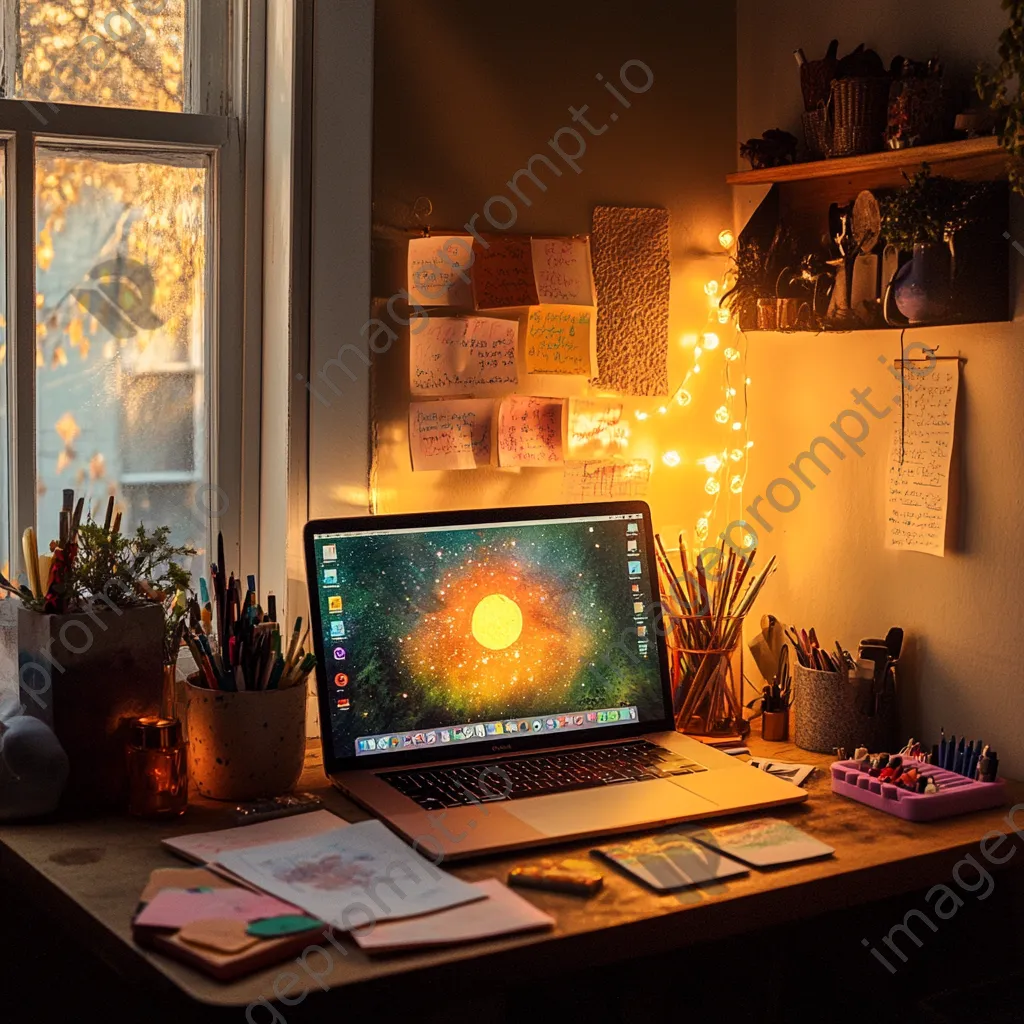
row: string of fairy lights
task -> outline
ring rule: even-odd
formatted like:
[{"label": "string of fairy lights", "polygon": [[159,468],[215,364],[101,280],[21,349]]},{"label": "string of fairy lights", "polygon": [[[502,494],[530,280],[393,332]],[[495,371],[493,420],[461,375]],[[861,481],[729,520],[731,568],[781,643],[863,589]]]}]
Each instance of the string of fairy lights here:
[{"label": "string of fairy lights", "polygon": [[[722,430],[721,447],[693,461],[707,472],[703,490],[708,498],[710,507],[703,511],[694,524],[694,537],[702,545],[709,537],[722,495],[742,495],[749,466],[749,453],[754,443],[749,439],[747,393],[752,381],[746,373],[747,340],[730,312],[720,306],[721,297],[729,284],[729,272],[722,279],[709,280],[704,288],[708,303],[708,322],[704,333],[684,335],[682,345],[692,350],[692,362],[682,381],[665,404],[658,407],[654,415],[667,416],[692,405],[696,379],[706,377],[720,354],[721,358],[722,403],[713,412],[714,423]],[[661,462],[671,470],[684,465],[684,459],[676,449],[662,453]],[[733,231],[726,229],[719,234],[719,242],[726,252],[731,252],[736,241]],[[634,415],[641,422],[652,418],[652,413],[638,409]],[[726,345],[721,336],[729,329],[733,339]]]}]

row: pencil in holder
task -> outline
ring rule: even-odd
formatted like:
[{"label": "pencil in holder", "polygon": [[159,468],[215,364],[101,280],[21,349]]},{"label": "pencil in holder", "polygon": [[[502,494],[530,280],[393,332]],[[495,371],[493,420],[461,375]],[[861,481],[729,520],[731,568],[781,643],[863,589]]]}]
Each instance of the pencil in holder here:
[{"label": "pencil in holder", "polygon": [[894,749],[899,731],[895,700],[878,700],[876,714],[865,714],[857,685],[846,671],[832,672],[814,670],[797,663],[794,668],[794,739],[797,746],[808,751],[830,754],[838,747],[854,748],[862,745],[879,752]]}]

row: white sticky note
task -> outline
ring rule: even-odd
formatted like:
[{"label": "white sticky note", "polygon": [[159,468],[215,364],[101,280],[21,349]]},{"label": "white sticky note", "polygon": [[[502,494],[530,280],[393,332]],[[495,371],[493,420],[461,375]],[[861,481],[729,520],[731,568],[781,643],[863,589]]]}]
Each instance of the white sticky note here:
[{"label": "white sticky note", "polygon": [[414,471],[463,470],[491,464],[493,404],[490,400],[470,399],[445,401],[415,402],[410,405],[409,430],[411,457]]},{"label": "white sticky note", "polygon": [[510,397],[501,402],[498,420],[498,442],[499,466],[553,466],[563,462],[563,429],[565,402],[560,399],[517,396]]},{"label": "white sticky note", "polygon": [[434,237],[410,239],[408,253],[408,289],[412,304],[423,306],[455,306],[469,309],[473,307],[471,268],[473,260],[473,240],[471,236],[432,236]]},{"label": "white sticky note", "polygon": [[464,394],[483,388],[502,388],[516,385],[518,381],[517,356],[519,321],[484,317],[433,317],[414,318],[410,328],[410,387],[413,394],[438,396]]},{"label": "white sticky note", "polygon": [[533,238],[532,243],[534,270],[536,279],[539,302],[543,304],[594,306],[595,302],[589,239],[567,238]]}]

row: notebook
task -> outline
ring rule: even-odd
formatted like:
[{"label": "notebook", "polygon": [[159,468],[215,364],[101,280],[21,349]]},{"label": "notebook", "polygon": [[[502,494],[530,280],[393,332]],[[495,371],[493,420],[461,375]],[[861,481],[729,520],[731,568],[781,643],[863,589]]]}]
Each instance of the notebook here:
[{"label": "notebook", "polygon": [[601,857],[656,891],[668,892],[748,874],[748,868],[737,862],[693,841],[679,832],[664,832],[625,843],[596,848],[590,852]]},{"label": "notebook", "polygon": [[785,821],[779,819],[763,818],[750,821],[704,829],[690,829],[686,834],[692,839],[712,850],[757,868],[767,868],[830,856],[834,853],[834,849]]}]

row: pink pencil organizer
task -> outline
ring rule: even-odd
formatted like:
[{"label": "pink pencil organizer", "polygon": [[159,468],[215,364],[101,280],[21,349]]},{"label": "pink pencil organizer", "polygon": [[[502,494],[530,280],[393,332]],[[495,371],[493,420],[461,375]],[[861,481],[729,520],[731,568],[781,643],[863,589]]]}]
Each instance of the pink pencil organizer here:
[{"label": "pink pencil organizer", "polygon": [[861,770],[857,761],[839,761],[831,766],[832,792],[852,799],[878,810],[915,822],[930,821],[1000,806],[1006,803],[1006,788],[1003,779],[992,783],[974,781],[954,772],[904,757],[904,766],[916,765],[922,773],[935,779],[939,791],[931,794],[914,793],[878,779]]}]

